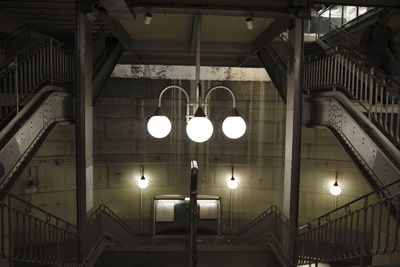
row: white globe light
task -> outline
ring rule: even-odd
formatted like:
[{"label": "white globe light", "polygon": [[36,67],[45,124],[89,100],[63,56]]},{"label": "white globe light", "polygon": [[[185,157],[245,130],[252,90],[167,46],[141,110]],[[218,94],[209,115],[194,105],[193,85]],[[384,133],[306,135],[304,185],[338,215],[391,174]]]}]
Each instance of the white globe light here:
[{"label": "white globe light", "polygon": [[192,117],[187,124],[186,129],[187,134],[190,139],[195,142],[201,143],[206,141],[212,136],[213,132],[213,126],[210,120],[206,117]]},{"label": "white globe light", "polygon": [[147,126],[148,131],[153,137],[158,138],[163,138],[167,136],[170,133],[171,129],[171,123],[168,117],[167,117],[163,115],[153,115],[149,120]]},{"label": "white globe light", "polygon": [[236,189],[238,186],[238,181],[232,177],[232,178],[228,180],[228,184],[227,182],[229,188],[232,189]]},{"label": "white globe light", "polygon": [[148,187],[149,183],[147,179],[143,177],[138,181],[138,184],[139,188],[144,189]]},{"label": "white globe light", "polygon": [[341,187],[337,184],[337,182],[335,182],[335,184],[330,187],[330,193],[335,196],[336,196],[340,195],[342,191]]},{"label": "white globe light", "polygon": [[223,121],[222,128],[222,129],[224,133],[228,138],[235,139],[239,138],[245,134],[246,130],[246,123],[242,117],[238,116],[229,116]]}]

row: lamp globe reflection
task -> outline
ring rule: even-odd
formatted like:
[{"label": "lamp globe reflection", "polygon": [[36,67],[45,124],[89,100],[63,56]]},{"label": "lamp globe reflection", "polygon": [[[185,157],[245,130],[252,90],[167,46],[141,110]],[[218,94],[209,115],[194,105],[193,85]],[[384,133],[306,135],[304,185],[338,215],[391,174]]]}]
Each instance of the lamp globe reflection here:
[{"label": "lamp globe reflection", "polygon": [[200,107],[199,107],[194,115],[195,116],[188,121],[186,128],[186,132],[188,136],[192,141],[200,143],[206,141],[212,136],[213,132],[213,126],[211,122],[206,116],[202,108]]},{"label": "lamp globe reflection", "polygon": [[161,115],[160,110],[160,108],[158,108],[155,113],[149,120],[147,124],[147,127],[148,131],[153,137],[158,138],[163,138],[167,136],[171,131],[171,122],[167,116]]},{"label": "lamp globe reflection", "polygon": [[229,179],[227,183],[229,188],[232,189],[236,189],[238,186],[238,181],[232,176],[230,180]]},{"label": "lamp globe reflection", "polygon": [[139,188],[143,189],[147,188],[149,184],[148,179],[146,179],[143,175],[140,180],[139,179],[138,184]]},{"label": "lamp globe reflection", "polygon": [[342,190],[340,186],[338,185],[337,180],[330,188],[330,193],[335,196],[337,196],[341,194]]}]

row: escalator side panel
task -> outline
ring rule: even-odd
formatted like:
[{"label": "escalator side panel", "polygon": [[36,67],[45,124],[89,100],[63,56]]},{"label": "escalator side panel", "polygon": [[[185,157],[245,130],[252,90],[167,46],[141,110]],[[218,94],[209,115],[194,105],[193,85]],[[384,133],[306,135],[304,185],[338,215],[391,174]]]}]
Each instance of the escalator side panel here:
[{"label": "escalator side panel", "polygon": [[18,127],[11,138],[8,139],[0,149],[0,189],[4,189],[8,186],[8,182],[17,174],[19,169],[22,168],[24,162],[40,143],[41,138],[47,134],[52,128],[55,123],[72,121],[73,114],[73,98],[69,93],[63,92],[54,92],[49,94],[46,98],[42,99],[40,105],[34,110],[25,110],[29,114],[28,118],[22,122],[15,125],[15,127]]},{"label": "escalator side panel", "polygon": [[[320,126],[327,127],[334,132],[335,136],[341,139],[341,143],[345,145],[347,151],[350,151],[353,158],[366,172],[370,178],[370,183],[375,187],[379,187],[398,180],[400,176],[400,169],[395,159],[388,157],[383,148],[379,144],[388,140],[374,140],[370,134],[365,130],[375,127],[372,123],[368,125],[368,120],[363,113],[361,115],[355,110],[350,110],[338,100],[339,98],[324,96],[326,97],[313,97],[307,99],[305,109],[308,109],[303,119],[307,125]],[[378,135],[373,138],[380,138]]]}]

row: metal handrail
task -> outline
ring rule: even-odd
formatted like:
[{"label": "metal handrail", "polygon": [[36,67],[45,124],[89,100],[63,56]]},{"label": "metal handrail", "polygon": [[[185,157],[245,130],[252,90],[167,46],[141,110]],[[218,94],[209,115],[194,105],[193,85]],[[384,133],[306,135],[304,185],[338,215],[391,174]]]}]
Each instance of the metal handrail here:
[{"label": "metal handrail", "polygon": [[[13,31],[7,34],[2,38],[0,40],[0,47],[7,47],[10,42],[16,39],[22,35],[23,34],[28,32],[28,35],[29,33],[31,28],[29,23],[27,23],[22,25]],[[29,39],[29,35],[28,37],[27,39]]]},{"label": "metal handrail", "polygon": [[[300,232],[297,237],[298,264],[309,264],[319,262],[333,262],[358,257],[360,258],[360,266],[364,261],[365,257],[384,254],[394,253],[400,251],[400,222],[399,217],[400,209],[399,205],[400,197],[400,192],[389,197],[385,198],[379,197],[375,200],[371,195],[377,192],[372,192],[336,210],[318,218],[300,228]],[[397,182],[390,184],[390,186],[397,185]],[[342,211],[341,215],[338,211]]]},{"label": "metal handrail", "polygon": [[347,203],[346,204],[336,208],[335,209],[324,214],[316,218],[300,227],[299,229],[307,228],[315,222],[319,220],[320,220],[332,217],[330,216],[339,213],[337,212],[343,211],[347,212],[349,211],[349,207],[354,204],[364,200],[364,199],[369,197],[378,195],[383,196],[388,189],[389,188],[399,184],[400,186],[400,180],[397,180],[390,183],[375,190],[357,198]]},{"label": "metal handrail", "polygon": [[[78,232],[75,226],[56,216],[28,202],[21,198],[5,192],[5,198],[0,204],[0,259],[16,260],[26,262],[31,262],[43,264],[51,264],[75,266],[84,266],[95,255],[99,255],[99,253],[93,253],[98,249],[102,249],[101,243],[105,240],[110,241],[114,244],[131,245],[142,245],[142,240],[141,236],[128,226],[121,218],[105,205],[99,206],[89,217],[84,227]],[[11,236],[10,240],[7,236]]]},{"label": "metal handrail", "polygon": [[[317,27],[317,42],[320,41],[327,43],[331,50],[335,50],[339,47],[343,50],[348,50],[348,56],[354,57],[354,59],[366,63],[370,68],[374,68],[375,72],[380,74],[383,78],[387,80],[400,85],[400,83],[395,80],[384,72],[380,67],[375,65],[368,60],[364,54],[364,51],[359,50],[359,42],[352,38],[349,32],[344,29],[343,27],[339,27],[328,20],[322,19],[322,17],[319,17],[318,23],[322,22],[326,24],[329,28],[329,32],[320,37],[319,27]],[[339,34],[342,38],[333,38],[331,37],[336,34]],[[336,39],[339,41],[335,42],[332,40]],[[346,41],[344,43],[342,42],[343,38]]]},{"label": "metal handrail", "polygon": [[347,50],[342,50],[338,48],[333,53],[311,58],[305,63],[304,74],[304,89],[308,91],[319,90],[343,90],[350,99],[356,100],[365,110],[369,119],[377,125],[380,129],[396,146],[400,147],[400,120],[399,95],[397,91],[392,88],[400,87],[400,85],[393,81],[387,81],[385,76],[382,77],[380,73],[376,73],[374,68],[370,68],[364,61],[359,61],[348,56]]},{"label": "metal handrail", "polygon": [[36,91],[41,87],[46,85],[63,84],[67,82],[72,82],[75,75],[75,57],[74,50],[66,46],[60,42],[51,38],[39,40],[32,44],[21,52],[9,62],[0,69],[0,124],[3,125],[18,113],[21,107],[25,105]]},{"label": "metal handrail", "polygon": [[266,210],[249,223],[243,227],[230,238],[229,242],[233,244],[257,244],[263,246],[268,246],[272,248],[278,257],[282,258],[287,263],[293,263],[294,256],[294,246],[293,246],[296,236],[296,230],[289,221],[276,206],[272,206]]},{"label": "metal handrail", "polygon": [[67,229],[71,229],[72,231],[76,232],[77,230],[76,226],[69,222],[55,215],[50,213],[35,205],[27,201],[20,197],[8,192],[9,193],[2,193],[5,195],[12,201],[14,202],[13,205],[17,202],[19,207],[24,206],[24,211],[28,214],[33,214],[36,216],[34,217],[43,218],[48,222],[54,222],[54,224],[59,225],[61,223],[65,224],[65,228]]},{"label": "metal handrail", "polygon": [[267,217],[276,212],[280,213],[279,209],[274,205],[267,209],[243,227],[235,233],[233,235],[230,240],[234,240],[240,237],[240,236],[244,234],[255,225],[259,223]]},{"label": "metal handrail", "polygon": [[106,205],[102,204],[91,215],[88,219],[87,222],[78,235],[82,246],[82,253],[83,255],[81,264],[85,265],[94,254],[94,252],[99,246],[105,237],[106,236],[119,244],[141,245],[143,241],[140,235],[130,227],[116,214],[109,208]]}]

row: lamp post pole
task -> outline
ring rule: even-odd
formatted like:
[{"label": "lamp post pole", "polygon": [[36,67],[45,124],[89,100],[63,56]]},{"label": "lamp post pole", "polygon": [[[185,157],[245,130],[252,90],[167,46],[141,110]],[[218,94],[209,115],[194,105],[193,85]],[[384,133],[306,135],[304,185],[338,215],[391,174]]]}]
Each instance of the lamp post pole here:
[{"label": "lamp post pole", "polygon": [[144,189],[140,188],[140,232],[143,236],[143,190]]},{"label": "lamp post pole", "polygon": [[198,168],[197,161],[192,160],[194,161],[191,161],[191,172],[190,195],[190,224],[191,222],[190,229],[190,244],[191,250],[190,254],[191,262],[191,267],[197,267],[197,221],[198,217],[197,200],[197,182]]},{"label": "lamp post pole", "polygon": [[233,228],[232,230],[233,226],[233,189],[230,189],[230,222],[229,231],[232,236]]}]

